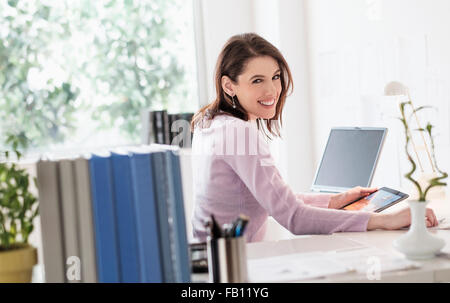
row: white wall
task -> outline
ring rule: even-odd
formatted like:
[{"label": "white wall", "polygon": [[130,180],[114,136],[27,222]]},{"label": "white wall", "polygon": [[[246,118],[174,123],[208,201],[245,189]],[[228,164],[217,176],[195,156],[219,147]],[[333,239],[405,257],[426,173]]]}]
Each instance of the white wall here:
[{"label": "white wall", "polygon": [[[430,105],[437,107],[438,111],[428,110],[421,119],[422,127],[429,118],[435,127],[438,163],[441,168],[447,171],[450,169],[450,121],[449,117],[450,85],[450,33],[450,0],[391,0],[387,1],[377,0],[307,0],[308,32],[311,69],[311,102],[313,106],[313,130],[316,138],[314,160],[316,164],[320,157],[331,126],[386,126],[390,129],[373,182],[374,185],[397,187],[411,191],[409,182],[401,177],[409,167],[403,151],[404,139],[400,122],[394,118],[399,116],[398,98],[382,96],[384,86],[388,81],[397,80],[403,82],[410,88],[415,106]],[[424,148],[418,147],[422,162],[426,171],[428,162]],[[420,145],[420,137],[416,137],[416,144]]]},{"label": "white wall", "polygon": [[214,70],[216,61],[221,49],[228,39],[232,36],[239,33],[253,31],[253,18],[252,1],[248,1],[232,0],[228,1],[212,0],[195,0],[199,4],[195,9],[201,9],[201,13],[197,17],[201,18],[203,29],[198,29],[203,31],[202,35],[204,40],[202,46],[197,47],[204,47],[204,61],[199,64],[203,64],[206,71],[206,83],[200,83],[199,86],[205,85],[207,92],[207,103],[213,101],[215,96],[214,77]]},{"label": "white wall", "polygon": [[312,162],[313,148],[311,125],[311,111],[308,99],[308,95],[305,35],[303,12],[303,1],[289,0],[263,0],[241,1],[199,0],[202,13],[204,62],[200,62],[200,67],[206,66],[206,78],[207,102],[211,102],[215,97],[214,78],[214,67],[220,51],[225,42],[233,35],[246,32],[255,32],[264,37],[281,50],[291,68],[294,82],[294,92],[287,100],[283,117],[283,140],[275,140],[272,145],[272,151],[282,175],[295,192],[309,190],[315,169]]}]

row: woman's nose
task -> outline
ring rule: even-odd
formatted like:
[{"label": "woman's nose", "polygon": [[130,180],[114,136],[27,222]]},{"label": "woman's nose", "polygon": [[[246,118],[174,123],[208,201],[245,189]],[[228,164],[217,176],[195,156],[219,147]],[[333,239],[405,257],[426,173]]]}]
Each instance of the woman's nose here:
[{"label": "woman's nose", "polygon": [[275,84],[271,81],[267,81],[269,82],[267,86],[266,84],[265,92],[267,96],[270,96],[275,97],[277,94],[277,88]]}]

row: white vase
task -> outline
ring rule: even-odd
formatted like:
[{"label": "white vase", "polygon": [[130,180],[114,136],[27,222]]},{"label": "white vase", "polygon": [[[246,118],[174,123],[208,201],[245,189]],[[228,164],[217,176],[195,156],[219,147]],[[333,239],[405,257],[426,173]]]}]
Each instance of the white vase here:
[{"label": "white vase", "polygon": [[427,259],[435,257],[435,254],[441,250],[445,245],[445,241],[431,234],[427,229],[425,217],[426,213],[426,206],[428,201],[423,202],[419,201],[406,201],[409,205],[411,213],[411,224],[408,232],[393,242],[393,247],[405,255],[408,259],[417,260]]}]

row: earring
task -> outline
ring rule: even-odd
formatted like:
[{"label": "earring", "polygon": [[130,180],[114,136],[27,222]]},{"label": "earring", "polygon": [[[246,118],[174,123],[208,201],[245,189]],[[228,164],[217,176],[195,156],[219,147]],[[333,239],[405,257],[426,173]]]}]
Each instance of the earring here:
[{"label": "earring", "polygon": [[232,98],[232,106],[235,110],[236,107],[235,98],[234,99],[235,95],[233,95]]}]

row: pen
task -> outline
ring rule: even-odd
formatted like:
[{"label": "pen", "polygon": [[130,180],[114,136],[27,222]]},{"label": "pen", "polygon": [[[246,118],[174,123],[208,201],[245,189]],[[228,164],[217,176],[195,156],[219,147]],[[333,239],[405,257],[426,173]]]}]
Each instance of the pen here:
[{"label": "pen", "polygon": [[240,217],[236,220],[237,222],[234,231],[234,237],[239,237],[243,235],[244,231],[249,220],[249,218],[248,217],[244,215],[240,215]]},{"label": "pen", "polygon": [[234,220],[231,226],[230,231],[231,236],[234,237],[236,232],[237,225],[239,224],[239,218],[238,218]]},{"label": "pen", "polygon": [[224,237],[228,238],[229,237],[233,237],[233,225],[228,223],[223,225],[223,231]]}]

